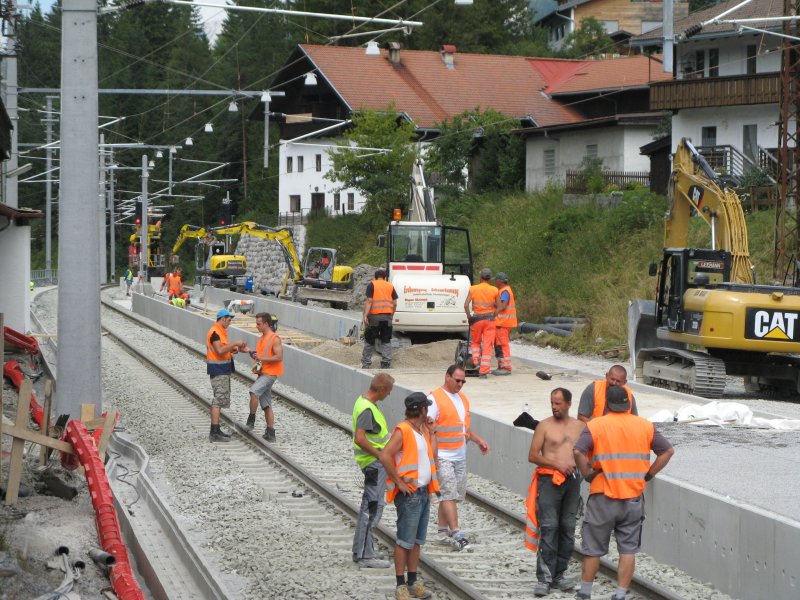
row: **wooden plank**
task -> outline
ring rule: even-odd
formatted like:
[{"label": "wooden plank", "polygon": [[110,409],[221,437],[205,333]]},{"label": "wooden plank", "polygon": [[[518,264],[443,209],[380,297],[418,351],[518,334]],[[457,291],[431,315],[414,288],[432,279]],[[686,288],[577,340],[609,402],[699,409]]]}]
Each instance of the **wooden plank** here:
[{"label": "wooden plank", "polygon": [[93,420],[95,417],[95,404],[81,404],[81,413],[80,420],[84,423]]},{"label": "wooden plank", "polygon": [[3,417],[3,434],[8,435],[23,441],[28,441],[42,445],[52,449],[71,454],[75,453],[70,443],[57,439],[44,436],[40,433],[24,428],[18,428],[8,417]]},{"label": "wooden plank", "polygon": [[[48,379],[45,384],[45,396],[43,410],[43,417],[41,429],[42,436],[50,437],[50,424],[52,405],[52,393],[53,389],[52,380]],[[40,465],[44,466],[49,458],[49,453],[47,447],[43,445],[40,449]]]},{"label": "wooden plank", "polygon": [[116,415],[116,411],[108,411],[104,420],[103,429],[97,448],[101,461],[105,462],[105,454],[111,435],[113,432]]},{"label": "wooden plank", "polygon": [[[18,496],[23,465],[23,455],[25,440],[15,436],[12,442],[12,447],[9,465],[9,474],[5,501],[6,505],[11,505],[16,503]],[[22,382],[19,388],[19,393],[17,405],[16,418],[14,429],[19,428],[26,429],[29,418],[28,417],[32,387],[30,380],[26,378]],[[8,435],[10,427],[4,432]]]}]

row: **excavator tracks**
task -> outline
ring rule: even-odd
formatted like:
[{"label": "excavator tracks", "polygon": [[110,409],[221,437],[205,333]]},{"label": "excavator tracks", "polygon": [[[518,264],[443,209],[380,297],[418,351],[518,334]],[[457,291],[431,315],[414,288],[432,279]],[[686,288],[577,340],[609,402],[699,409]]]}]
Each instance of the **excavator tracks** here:
[{"label": "excavator tracks", "polygon": [[722,397],[726,382],[726,370],[724,361],[704,353],[681,349],[660,347],[640,350],[637,357],[637,379],[647,384],[710,398],[718,398]]}]

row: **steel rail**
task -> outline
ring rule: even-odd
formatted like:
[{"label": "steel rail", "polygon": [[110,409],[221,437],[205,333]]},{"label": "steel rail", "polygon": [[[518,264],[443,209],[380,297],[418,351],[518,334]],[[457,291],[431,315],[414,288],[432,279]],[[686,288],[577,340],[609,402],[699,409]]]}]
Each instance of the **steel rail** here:
[{"label": "steel rail", "polygon": [[[360,509],[332,487],[310,472],[286,453],[244,430],[232,419],[223,413],[219,417],[226,425],[242,434],[242,439],[248,444],[255,447],[260,452],[267,455],[320,496],[332,504],[340,511],[352,519],[356,520]],[[433,559],[424,555],[420,555],[419,561],[429,575],[456,597],[468,600],[490,600],[473,586]],[[206,410],[210,408],[210,402],[203,396],[173,376],[156,362],[124,340],[107,327],[101,327],[107,336],[138,360],[145,364],[176,389]],[[395,537],[393,532],[380,523],[376,528],[376,532],[387,545],[393,546]]]},{"label": "steel rail", "polygon": [[[526,524],[525,516],[510,510],[473,490],[467,489],[467,499],[477,506],[507,523],[524,531]],[[685,600],[682,596],[652,581],[634,573],[630,589],[644,596],[659,600]],[[329,426],[339,429],[349,436],[353,435],[349,426],[342,423],[325,413],[304,404],[298,400],[273,390],[273,394],[289,405],[306,413],[313,418]],[[125,317],[155,331],[200,356],[205,357],[203,352],[189,345],[170,332],[158,329],[141,317],[103,299],[102,304]],[[600,572],[613,580],[617,574],[617,566],[610,560],[604,557],[600,561]],[[254,379],[243,373],[235,372],[233,376],[249,385]],[[584,556],[577,548],[573,553],[573,559],[582,560]],[[389,536],[389,544],[393,544],[394,536],[387,528],[385,534]],[[234,428],[240,431],[244,431],[238,424],[234,423]],[[380,523],[379,527],[382,531],[385,527]],[[419,559],[423,562],[424,552]]]}]

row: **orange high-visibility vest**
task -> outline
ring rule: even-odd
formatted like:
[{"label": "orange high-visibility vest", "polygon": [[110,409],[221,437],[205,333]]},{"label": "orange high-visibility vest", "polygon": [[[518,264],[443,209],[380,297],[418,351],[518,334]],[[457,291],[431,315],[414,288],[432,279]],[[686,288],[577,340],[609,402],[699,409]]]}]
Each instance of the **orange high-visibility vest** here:
[{"label": "orange high-visibility vest", "polygon": [[540,534],[538,524],[538,518],[536,512],[536,502],[538,495],[538,479],[539,475],[551,475],[553,485],[560,486],[567,480],[562,472],[552,468],[538,467],[534,471],[525,504],[526,506],[526,519],[525,546],[533,552],[537,552]]},{"label": "orange high-visibility vest", "polygon": [[[277,335],[269,329],[266,334],[257,340],[256,349],[257,357],[260,358],[265,356],[268,358],[274,357],[275,353],[273,348]],[[262,366],[261,373],[266,375],[279,376],[283,375],[283,360],[276,362],[262,362]]]},{"label": "orange high-visibility vest", "polygon": [[453,402],[444,389],[440,387],[430,393],[438,405],[439,415],[436,424],[436,436],[438,449],[456,450],[465,445],[470,425],[470,417],[469,402],[466,396],[458,391],[458,395],[464,404],[465,414],[464,422],[460,417]]},{"label": "orange high-visibility vest", "polygon": [[167,289],[168,295],[176,295],[176,296],[181,294],[181,277],[174,273],[169,273],[164,277],[167,281]]},{"label": "orange high-visibility vest", "polygon": [[497,288],[485,282],[471,286],[470,291],[472,302],[472,309],[474,314],[479,315],[493,313],[496,309],[496,303],[499,293]]},{"label": "orange high-visibility vest", "polygon": [[[594,403],[593,407],[592,418],[602,417],[605,414],[606,402],[607,380],[603,379],[594,382]],[[622,386],[627,394],[630,406],[625,412],[631,415],[633,404],[633,397],[631,389],[627,386]]]},{"label": "orange high-visibility vest", "polygon": [[601,493],[610,498],[619,499],[637,498],[642,494],[646,486],[644,478],[650,467],[651,444],[654,436],[654,425],[644,418],[624,413],[613,412],[590,421],[586,424],[593,438],[592,465],[595,470],[603,470],[591,481],[590,494]]},{"label": "orange high-visibility vest", "polygon": [[510,286],[507,285],[503,288],[498,290],[498,295],[506,291],[509,293],[509,302],[505,309],[499,312],[496,317],[496,326],[511,328],[517,327],[518,323],[515,305],[515,300],[513,292]]},{"label": "orange high-visibility vest", "polygon": [[370,307],[369,314],[392,314],[394,311],[394,301],[393,297],[394,288],[392,284],[385,280],[381,279],[376,279],[372,281],[373,289],[372,303]]},{"label": "orange high-visibility vest", "polygon": [[[402,434],[402,455],[400,459],[395,455],[394,460],[397,472],[401,479],[408,485],[412,492],[416,492],[418,488],[418,450],[416,437],[413,427],[406,421],[402,421],[394,428],[400,430]],[[431,442],[427,439],[427,451],[431,473],[431,480],[427,487],[428,494],[440,491]],[[391,503],[399,492],[393,480],[387,477],[387,484],[386,501]]]},{"label": "orange high-visibility vest", "polygon": [[232,355],[230,351],[223,354],[217,353],[211,341],[212,334],[216,332],[220,338],[220,342],[223,346],[228,344],[227,331],[222,325],[217,322],[210,328],[207,334],[206,342],[207,350],[206,355],[207,369],[207,373],[212,376],[229,374],[232,372]]}]

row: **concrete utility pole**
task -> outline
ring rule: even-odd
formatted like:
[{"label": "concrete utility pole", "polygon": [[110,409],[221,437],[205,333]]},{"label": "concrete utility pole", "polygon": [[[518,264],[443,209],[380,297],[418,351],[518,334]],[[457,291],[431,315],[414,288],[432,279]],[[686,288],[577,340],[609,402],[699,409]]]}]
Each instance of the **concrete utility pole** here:
[{"label": "concrete utility pole", "polygon": [[663,5],[663,13],[662,17],[663,21],[663,71],[666,73],[673,73],[673,56],[674,32],[673,23],[674,15],[673,0],[664,0]]},{"label": "concrete utility pole", "polygon": [[140,237],[141,245],[139,277],[144,283],[148,281],[147,270],[149,255],[149,235],[148,202],[148,159],[147,155],[142,155],[142,185],[141,204],[142,208],[140,232]]},{"label": "concrete utility pole", "polygon": [[105,206],[106,200],[106,183],[107,173],[105,155],[103,148],[105,141],[104,134],[100,132],[99,139],[99,168],[98,201],[98,211],[99,217],[98,221],[99,227],[99,264],[100,268],[99,283],[102,285],[108,281],[108,274],[106,266],[106,210]]},{"label": "concrete utility pole", "polygon": [[97,415],[102,409],[99,262],[99,232],[97,200],[98,154],[98,127],[97,20],[95,0],[64,0],[62,4],[61,87],[61,152],[59,222],[58,370],[60,374],[55,406],[58,414],[70,414],[72,418],[80,417],[82,403],[94,403]]},{"label": "concrete utility pole", "polygon": [[[116,217],[114,205],[114,169],[108,168],[108,186],[106,192],[106,196],[107,208],[109,216],[109,273],[113,282],[116,278],[116,259],[115,246],[116,242],[115,229]],[[108,166],[113,165],[113,149],[109,149]]]}]

